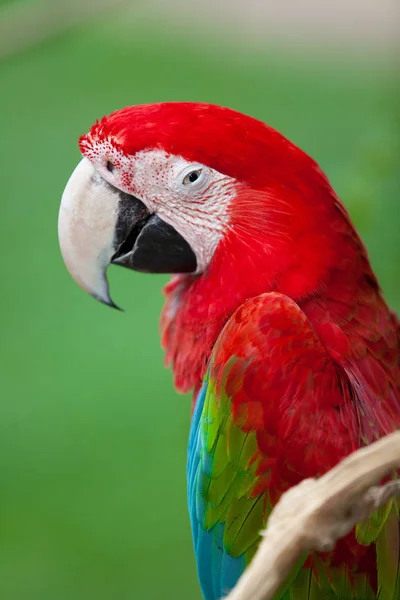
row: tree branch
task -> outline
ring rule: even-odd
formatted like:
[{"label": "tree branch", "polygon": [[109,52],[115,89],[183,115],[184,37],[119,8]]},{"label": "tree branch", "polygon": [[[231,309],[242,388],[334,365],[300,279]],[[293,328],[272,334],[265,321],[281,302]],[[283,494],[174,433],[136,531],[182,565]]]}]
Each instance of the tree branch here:
[{"label": "tree branch", "polygon": [[366,519],[379,507],[396,495],[400,495],[400,480],[394,480],[382,486],[373,487],[384,478],[400,467],[400,432],[396,432],[379,441],[356,451],[319,479],[307,479],[285,493],[270,515],[266,531],[262,532],[263,539],[256,554],[233,591],[227,596],[226,600],[270,600],[289,575],[294,566],[304,553],[315,551],[331,551],[337,540],[347,534],[358,523]]}]

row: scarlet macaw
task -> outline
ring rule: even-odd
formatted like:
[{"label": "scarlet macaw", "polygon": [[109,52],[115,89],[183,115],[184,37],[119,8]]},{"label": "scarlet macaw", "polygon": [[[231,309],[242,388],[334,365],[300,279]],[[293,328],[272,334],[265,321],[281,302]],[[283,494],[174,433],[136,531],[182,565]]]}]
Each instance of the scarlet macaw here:
[{"label": "scarlet macaw", "polygon": [[[99,121],[79,140],[83,157],[64,190],[59,219],[59,239],[66,266],[77,283],[99,301],[112,305],[105,272],[110,262],[140,271],[175,274],[165,289],[166,300],[161,320],[162,340],[178,391],[194,390],[194,406],[188,452],[188,500],[200,583],[205,600],[216,600],[231,589],[255,553],[267,516],[284,491],[306,478],[323,474],[352,451],[400,427],[400,325],[386,305],[363,244],[329,181],[313,160],[276,131],[257,120],[223,107],[196,103],[163,103],[125,108]],[[338,543],[333,553],[312,553],[287,582],[278,597],[296,600],[331,598],[396,600],[400,598],[399,505],[394,500]]]}]

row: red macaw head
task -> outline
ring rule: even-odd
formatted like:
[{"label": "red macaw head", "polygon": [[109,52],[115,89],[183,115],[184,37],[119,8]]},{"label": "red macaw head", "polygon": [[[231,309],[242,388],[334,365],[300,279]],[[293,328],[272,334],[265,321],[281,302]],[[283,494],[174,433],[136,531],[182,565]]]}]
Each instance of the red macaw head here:
[{"label": "red macaw head", "polygon": [[326,178],[312,159],[277,132],[258,120],[223,107],[198,103],[162,103],[124,108],[97,122],[79,142],[83,158],[70,178],[63,195],[59,218],[59,240],[64,260],[71,275],[84,290],[103,302],[112,305],[105,272],[110,262],[140,271],[160,273],[191,273],[196,277],[208,272],[218,263],[219,277],[247,282],[251,289],[243,291],[244,295],[276,288],[294,298],[310,293],[322,281],[327,270],[340,255],[338,237],[348,225],[346,213],[332,191]]}]

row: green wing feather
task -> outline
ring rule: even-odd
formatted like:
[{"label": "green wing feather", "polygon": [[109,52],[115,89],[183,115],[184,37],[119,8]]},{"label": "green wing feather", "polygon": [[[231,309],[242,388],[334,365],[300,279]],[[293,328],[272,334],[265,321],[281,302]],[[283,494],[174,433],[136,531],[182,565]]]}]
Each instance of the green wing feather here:
[{"label": "green wing feather", "polygon": [[[265,524],[270,509],[266,495],[251,495],[257,480],[256,472],[258,464],[257,456],[258,448],[255,431],[246,432],[234,422],[231,403],[222,385],[219,389],[219,394],[216,393],[215,384],[210,378],[203,412],[202,423],[204,449],[212,458],[212,466],[204,478],[203,496],[206,501],[204,524],[206,529],[210,529],[219,522],[225,523],[224,546],[231,556],[236,557],[246,554],[246,563],[250,561],[256,549],[255,545],[260,536],[260,531]],[[232,367],[232,362],[226,368]]]},{"label": "green wing feather", "polygon": [[[212,457],[212,467],[208,474],[204,476],[203,497],[206,502],[204,525],[207,530],[211,530],[217,523],[225,523],[224,546],[232,557],[245,556],[246,564],[250,562],[256,552],[260,539],[260,532],[265,526],[272,507],[268,492],[254,493],[260,477],[257,471],[261,459],[255,431],[247,431],[242,428],[242,418],[233,416],[231,399],[227,396],[224,385],[218,385],[218,394],[215,382],[209,377],[201,424],[205,452]],[[290,593],[289,589],[301,569],[306,557],[305,555],[293,570],[290,577],[281,587],[275,600],[307,600],[309,596],[303,595],[297,596]],[[223,378],[225,380],[235,361],[231,360],[226,366]],[[306,569],[307,576],[312,577],[311,569]],[[301,594],[301,582],[299,582],[298,589]],[[315,596],[314,600],[319,600],[320,596]]]},{"label": "green wing feather", "polygon": [[365,546],[375,542],[377,557],[378,583],[378,596],[379,600],[396,600],[400,599],[400,566],[399,562],[400,550],[400,540],[399,519],[398,517],[399,505],[397,500],[390,500],[387,504],[375,511],[369,520],[363,523],[357,525],[356,530],[357,541]]}]

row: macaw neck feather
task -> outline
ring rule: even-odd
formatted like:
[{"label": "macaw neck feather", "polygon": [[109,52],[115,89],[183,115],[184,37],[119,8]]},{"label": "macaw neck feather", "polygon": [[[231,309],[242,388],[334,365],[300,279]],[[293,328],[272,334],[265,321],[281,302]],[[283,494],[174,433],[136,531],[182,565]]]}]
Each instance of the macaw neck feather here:
[{"label": "macaw neck feather", "polygon": [[[349,350],[348,335],[354,324],[351,319],[359,304],[373,306],[375,312],[386,312],[387,308],[382,299],[363,244],[354,229],[344,208],[334,195],[325,179],[320,193],[326,195],[317,215],[306,214],[303,198],[289,216],[284,210],[272,210],[270,196],[264,191],[244,191],[237,200],[231,218],[231,224],[225,236],[218,246],[212,261],[205,273],[198,275],[180,275],[173,277],[165,289],[166,301],[161,320],[162,339],[166,354],[166,362],[173,367],[176,388],[184,392],[194,389],[196,393],[201,384],[213,346],[226,321],[245,300],[266,292],[277,291],[295,300],[301,307],[316,328],[323,343],[334,357],[345,356]],[[279,230],[279,237],[271,245],[271,233]],[[283,201],[273,204],[285,206]],[[251,197],[253,210],[249,211]]]}]

